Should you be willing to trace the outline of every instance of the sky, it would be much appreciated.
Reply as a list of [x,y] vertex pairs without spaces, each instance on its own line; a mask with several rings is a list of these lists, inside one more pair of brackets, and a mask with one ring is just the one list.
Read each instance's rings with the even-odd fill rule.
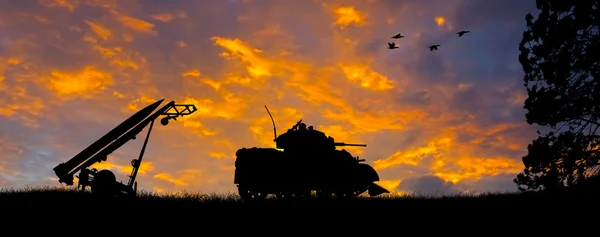
[[[60,163],[65,162],[140,109],[159,99],[194,104],[199,110],[190,116],[153,129],[138,178],[139,188],[158,193],[184,191],[211,193],[237,192],[233,179],[235,151],[243,147],[274,147],[272,123],[264,107],[268,105],[280,133],[301,120],[341,142],[364,143],[368,146],[345,148],[378,170],[382,186],[399,193],[507,192],[517,190],[512,180],[523,168],[521,159],[536,130],[525,122],[523,72],[518,60],[518,47],[525,25],[525,14],[536,11],[534,1],[510,0],[340,0],[328,1],[306,0],[178,0],[170,1],[148,0],[25,0],[19,1],[1,0],[0,5],[0,187],[61,186],[52,169]],[[109,156],[107,162],[97,163],[93,167],[115,171],[118,180],[126,183],[131,170],[130,161],[138,157],[144,139],[137,139],[129,142]],[[396,42],[399,48],[387,50],[387,42]],[[441,44],[438,51],[429,51],[428,45]],[[455,33],[462,30],[472,31],[460,38]],[[406,36],[398,40],[389,38],[398,33]]]

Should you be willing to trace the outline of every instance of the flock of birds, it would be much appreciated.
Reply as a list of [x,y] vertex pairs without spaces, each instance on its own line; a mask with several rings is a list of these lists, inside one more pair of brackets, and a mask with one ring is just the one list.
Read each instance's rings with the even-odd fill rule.
[[[400,48],[396,46],[395,42],[388,42],[388,49],[393,49]],[[437,44],[435,45],[433,45],[429,46],[430,51],[438,50],[438,47],[442,45]],[[470,33],[470,31],[466,31],[462,30],[464,31],[457,32],[458,37],[462,37],[465,34]],[[399,33],[395,35],[390,38],[397,39],[404,38],[404,36],[400,33]]]

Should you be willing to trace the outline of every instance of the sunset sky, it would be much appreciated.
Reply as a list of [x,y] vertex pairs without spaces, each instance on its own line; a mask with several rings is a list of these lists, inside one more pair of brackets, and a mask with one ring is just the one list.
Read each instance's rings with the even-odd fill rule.
[[[158,192],[236,192],[233,177],[235,150],[244,147],[274,147],[272,125],[264,105],[270,108],[280,133],[301,120],[341,142],[366,143],[368,147],[352,147],[347,149],[375,167],[380,174],[382,187],[401,192],[515,191],[516,187],[512,180],[523,167],[521,159],[529,142],[535,138],[535,129],[525,123],[523,72],[517,59],[518,47],[525,25],[525,13],[535,12],[535,1],[509,0],[370,0],[357,1],[277,0],[0,0],[0,187],[60,186],[52,168],[69,159],[141,108],[159,99],[174,100],[179,103],[194,103],[199,110],[193,115],[165,126],[155,125],[138,179],[140,188]],[[94,168],[111,168],[124,183],[131,170],[130,161],[139,155],[143,138],[128,143]],[[395,41],[400,48],[388,51],[387,44],[397,32],[406,37]],[[428,45],[441,44],[438,51],[429,52]],[[461,30],[472,31],[460,38],[455,33]]]

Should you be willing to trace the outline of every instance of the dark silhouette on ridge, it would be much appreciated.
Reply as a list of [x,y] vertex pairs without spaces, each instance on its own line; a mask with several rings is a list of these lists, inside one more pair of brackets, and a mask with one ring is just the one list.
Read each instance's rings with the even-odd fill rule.
[[438,50],[438,47],[441,45],[433,45],[429,46],[430,51]]
[[379,181],[379,174],[369,165],[361,162],[366,160],[353,157],[346,149],[338,150],[337,146],[359,146],[366,147],[366,144],[348,144],[341,142],[335,142],[333,138],[299,121],[285,133],[277,136],[274,119],[266,106],[265,107],[273,123],[275,148],[264,148],[256,147],[239,149],[236,153],[234,181],[238,188],[240,197],[245,200],[264,199],[271,193],[279,198],[288,198],[293,197],[306,198],[311,196],[311,192],[315,191],[318,197],[329,198],[333,195],[340,197],[354,197],[367,191],[369,195],[374,196],[390,192],[373,182]]
[[461,37],[465,34],[470,33],[470,31],[459,31],[461,32],[457,32],[459,38],[460,37]]
[[[53,169],[58,177],[60,183],[64,183],[69,186],[74,184],[74,174],[79,172],[79,176],[78,187],[81,187],[81,192],[85,191],[86,187],[90,185],[92,193],[102,196],[113,196],[123,194],[131,196],[135,196],[137,191],[137,181],[135,181],[155,120],[160,116],[166,116],[161,119],[161,125],[166,126],[170,120],[176,120],[177,117],[190,115],[198,109],[192,104],[177,104],[173,101],[171,101],[153,113],[152,113],[165,99],[160,100],[147,106],[136,113],[117,126],[95,142],[66,162],[58,165]],[[91,165],[107,160],[107,156],[122,146],[129,141],[135,139],[138,134],[149,125],[149,128],[145,140],[138,158],[131,161],[133,167],[128,184],[126,185],[121,182],[117,182],[115,174],[109,170],[104,170],[88,169]]]
[[[196,208],[200,207],[217,208],[238,208],[251,207],[266,208],[270,207],[279,208],[293,207],[300,208],[394,208],[424,209],[431,210],[440,208],[447,214],[447,208],[461,209],[466,208],[486,208],[510,211],[517,209],[522,210],[536,206],[550,206],[561,209],[586,209],[600,197],[599,193],[580,192],[574,193],[551,193],[538,192],[516,193],[488,193],[476,196],[467,194],[451,195],[442,196],[421,194],[409,195],[392,195],[380,198],[365,198],[319,199],[315,198],[307,199],[272,199],[259,202],[243,202],[226,194],[206,193],[195,195],[178,196],[167,194],[152,194],[146,195],[141,193],[134,199],[125,198],[105,199],[100,200],[92,194],[57,188],[53,189],[43,188],[31,188],[22,190],[13,190],[6,192],[0,192],[0,209],[9,208],[21,210],[46,209],[51,206],[60,207],[77,208],[76,211],[88,211],[79,209],[93,205],[93,209],[103,211],[107,208],[114,209],[149,208]],[[156,218],[149,215],[142,215],[141,218]],[[247,220],[241,219],[240,223],[247,224]],[[497,216],[498,212],[493,212]]]
[[394,49],[398,48],[395,44],[394,42],[388,42],[388,49]]

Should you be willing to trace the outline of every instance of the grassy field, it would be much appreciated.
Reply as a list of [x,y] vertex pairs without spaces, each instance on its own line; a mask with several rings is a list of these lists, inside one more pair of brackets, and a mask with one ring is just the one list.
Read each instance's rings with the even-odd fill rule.
[[154,208],[182,208],[205,207],[225,208],[238,207],[299,207],[303,208],[310,207],[328,208],[347,207],[370,208],[511,208],[531,208],[549,206],[555,206],[563,204],[571,206],[592,201],[596,202],[600,196],[598,193],[584,192],[557,193],[553,194],[543,193],[504,193],[472,195],[427,196],[414,194],[410,195],[383,195],[379,197],[361,197],[353,199],[340,199],[322,200],[314,198],[307,200],[279,200],[274,198],[259,202],[246,203],[240,200],[238,194],[207,194],[182,192],[171,194],[159,194],[141,191],[136,198],[98,199],[89,193],[81,193],[73,189],[57,188],[28,188],[24,189],[0,189],[0,208],[49,208],[61,206],[75,206],[82,204],[98,206]]

